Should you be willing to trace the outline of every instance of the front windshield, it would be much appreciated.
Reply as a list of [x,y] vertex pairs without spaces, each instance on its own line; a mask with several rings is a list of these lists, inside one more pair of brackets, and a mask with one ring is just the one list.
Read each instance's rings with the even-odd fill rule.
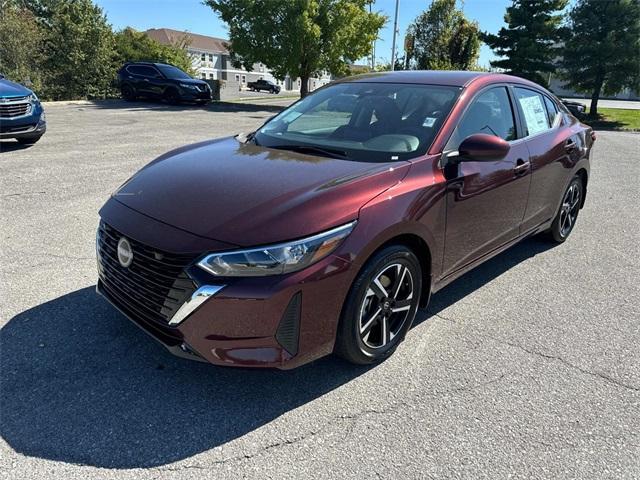
[[189,79],[193,78],[188,75],[188,74],[176,67],[168,65],[158,65],[158,67],[165,76],[169,79],[179,80],[182,79]]
[[255,142],[269,148],[314,149],[337,153],[350,160],[383,162],[408,159],[424,154],[430,146],[461,91],[460,87],[413,84],[374,83],[349,82],[336,84],[326,87],[298,102],[269,121],[255,134]]

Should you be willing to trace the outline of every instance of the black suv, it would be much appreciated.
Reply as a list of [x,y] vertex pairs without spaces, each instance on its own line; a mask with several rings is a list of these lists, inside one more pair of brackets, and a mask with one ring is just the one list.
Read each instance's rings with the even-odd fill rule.
[[206,103],[210,101],[212,97],[210,86],[203,80],[194,79],[182,70],[172,65],[159,63],[143,62],[128,62],[118,72],[118,83],[124,100],[131,101],[139,97],[163,99],[170,103],[187,102]]

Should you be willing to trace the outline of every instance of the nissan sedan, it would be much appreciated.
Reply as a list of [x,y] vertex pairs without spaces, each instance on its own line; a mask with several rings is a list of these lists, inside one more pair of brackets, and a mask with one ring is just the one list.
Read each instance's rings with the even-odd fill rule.
[[177,355],[228,366],[292,368],[334,352],[357,365],[378,362],[394,352],[409,330],[419,308],[426,306],[431,295],[473,268],[527,237],[543,233],[553,242],[563,243],[573,230],[588,189],[590,151],[595,138],[591,129],[574,118],[558,98],[532,82],[500,73],[405,71],[363,75],[335,82],[302,99],[251,133],[197,143],[166,153],[142,169],[116,191],[100,211],[97,245],[99,278],[97,290],[130,319]]

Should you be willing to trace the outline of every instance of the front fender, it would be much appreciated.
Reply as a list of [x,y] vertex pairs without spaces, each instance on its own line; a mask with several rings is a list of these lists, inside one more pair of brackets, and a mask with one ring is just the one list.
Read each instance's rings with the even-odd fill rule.
[[445,180],[437,166],[437,157],[420,160],[412,164],[411,169],[401,181],[371,200],[360,209],[357,229],[361,231],[358,237],[364,243],[358,246],[358,255],[352,260],[356,265],[362,266],[374,252],[384,245],[402,237],[412,236],[416,237],[426,244],[430,265],[429,275],[435,279],[441,274],[442,264],[446,210],[445,197],[446,185]]

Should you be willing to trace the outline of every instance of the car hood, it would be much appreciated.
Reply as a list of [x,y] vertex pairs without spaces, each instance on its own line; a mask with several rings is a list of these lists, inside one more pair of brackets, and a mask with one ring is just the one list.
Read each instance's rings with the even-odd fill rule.
[[29,95],[33,92],[25,87],[19,84],[10,81],[5,79],[0,79],[0,97],[6,98],[15,97],[21,97]]
[[303,237],[356,219],[360,208],[371,199],[400,181],[408,171],[409,162],[377,163],[358,162],[322,157],[266,148],[239,142],[234,136],[181,148],[163,155],[142,169],[114,193],[113,197],[119,202],[154,219],[204,237],[241,246],[259,245]]
[[207,82],[197,79],[179,79],[175,82],[193,85],[207,85]]

